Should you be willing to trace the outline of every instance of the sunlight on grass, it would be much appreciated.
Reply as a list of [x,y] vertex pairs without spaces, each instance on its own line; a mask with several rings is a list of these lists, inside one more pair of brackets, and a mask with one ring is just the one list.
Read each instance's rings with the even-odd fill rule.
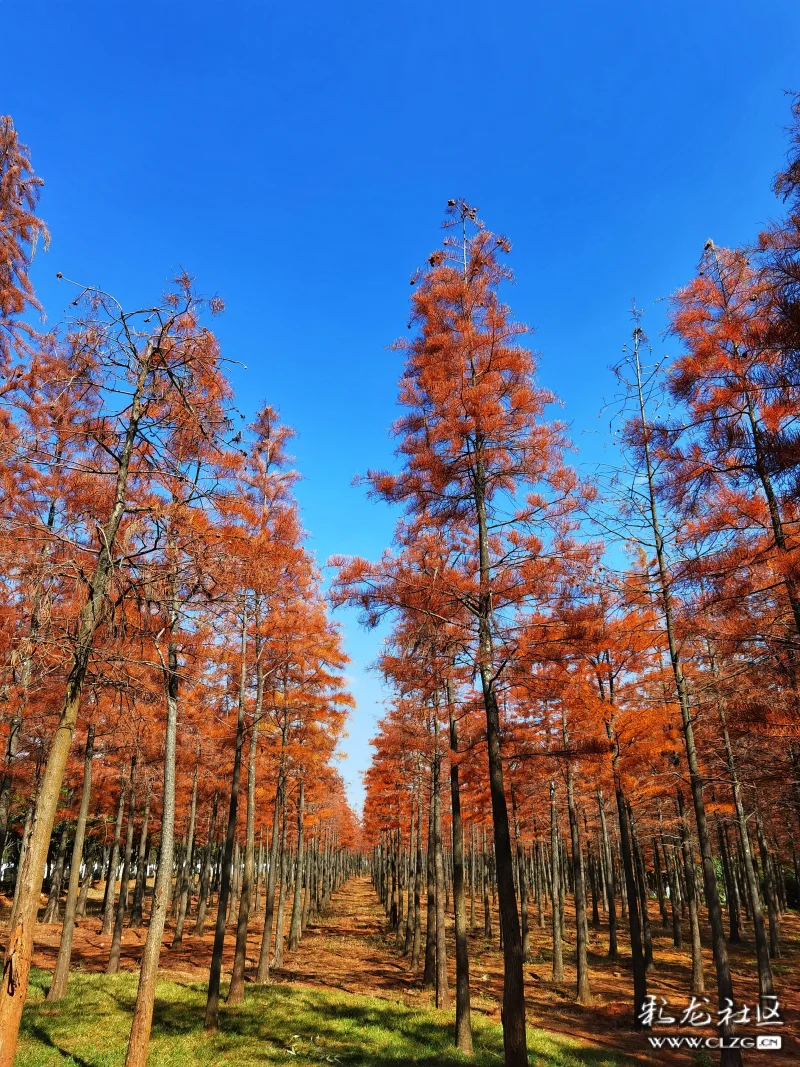
[[[187,981],[163,981],[158,983],[150,1061],[153,1067],[213,1067],[303,1063],[330,1063],[361,1067],[462,1064],[468,1061],[452,1048],[452,1017],[431,1011],[418,1010],[388,1001],[294,986],[248,987],[246,1004],[222,1010],[220,1033],[209,1039],[202,1032],[205,986]],[[50,1005],[43,999],[50,979],[47,973],[34,970],[15,1067],[118,1067],[123,1063],[130,1017],[136,992],[136,974],[124,973],[113,977],[77,972],[71,977],[69,994],[61,1004]],[[529,1031],[530,1062],[545,1067],[622,1067],[625,1059],[538,1031]],[[502,1064],[501,1028],[476,1020],[474,1062],[479,1067]]]

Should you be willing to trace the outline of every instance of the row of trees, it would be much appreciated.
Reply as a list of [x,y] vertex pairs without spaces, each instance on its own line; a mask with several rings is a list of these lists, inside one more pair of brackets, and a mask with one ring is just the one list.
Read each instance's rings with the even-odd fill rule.
[[73,286],[69,321],[43,334],[30,316],[39,308],[27,273],[37,238],[47,235],[34,211],[40,183],[9,118],[0,119],[0,356],[3,382],[0,415],[0,645],[3,761],[0,770],[0,855],[14,886],[0,1003],[0,1065],[13,1063],[46,864],[51,888],[45,921],[56,919],[65,889],[61,945],[49,998],[58,999],[66,988],[75,922],[97,875],[106,879],[102,929],[112,935],[108,970],[119,967],[123,922],[148,925],[126,1064],[144,1064],[151,1025],[155,980],[168,910],[174,907],[178,943],[197,891],[196,930],[202,931],[212,887],[218,904],[205,1027],[216,1028],[226,919],[236,920],[236,956],[229,1000],[242,999],[248,922],[263,894],[265,919],[258,979],[267,980],[277,894],[276,956],[283,951],[283,906],[293,909],[289,946],[296,946],[303,920],[350,869],[342,850],[354,848],[358,830],[334,764],[350,704],[342,673],[346,662],[339,631],[328,616],[318,573],[307,549],[292,488],[297,476],[285,449],[292,435],[268,405],[248,425],[235,407],[222,353],[207,320],[223,310],[220,299],[201,300],[188,276],[180,276],[157,303],[131,311],[93,287]]
[[[504,958],[503,1027],[507,1067],[527,1064],[523,976],[531,885],[538,908],[551,896],[555,979],[562,976],[563,886],[574,892],[578,1002],[588,1001],[587,907],[605,900],[611,956],[617,955],[616,916],[624,913],[630,934],[634,1019],[643,1019],[652,946],[647,901],[653,891],[679,945],[686,912],[695,989],[702,988],[701,932],[710,940],[720,1012],[736,999],[727,946],[750,927],[763,1010],[776,998],[770,960],[779,953],[779,915],[797,884],[796,835],[800,818],[800,724],[797,671],[800,648],[800,567],[797,544],[798,414],[800,410],[800,104],[796,104],[789,164],[776,183],[788,211],[748,249],[721,249],[707,241],[696,275],[671,301],[671,328],[681,355],[652,365],[639,311],[634,306],[632,336],[616,369],[619,390],[613,415],[620,462],[583,481],[566,463],[566,427],[547,416],[553,397],[536,384],[534,359],[502,298],[508,242],[486,230],[468,203],[450,201],[445,244],[412,279],[412,339],[396,345],[406,356],[399,397],[403,413],[394,426],[400,469],[367,475],[371,494],[405,508],[392,549],[379,561],[338,559],[337,600],[361,607],[367,625],[389,615],[394,625],[380,665],[396,696],[376,739],[364,825],[378,851],[374,877],[391,909],[396,887],[414,876],[413,912],[427,851],[430,943],[435,957],[444,951],[444,892],[451,863],[457,964],[456,1043],[469,1050],[469,984],[465,926],[465,826],[496,882]],[[442,788],[449,767],[451,847],[447,846]],[[442,958],[435,966],[438,1000],[448,1003]],[[482,846],[483,830],[491,814],[493,844]],[[723,1064],[739,1063],[739,1051],[723,1050]]]

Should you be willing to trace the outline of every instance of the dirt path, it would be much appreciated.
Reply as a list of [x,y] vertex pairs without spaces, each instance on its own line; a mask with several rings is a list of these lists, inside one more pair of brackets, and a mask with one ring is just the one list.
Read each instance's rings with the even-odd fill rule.
[[348,993],[370,995],[395,1000],[408,998],[418,999],[416,987],[419,983],[419,977],[409,972],[407,959],[392,951],[391,943],[384,932],[385,922],[379,903],[368,879],[355,877],[334,897],[328,913],[307,930],[296,952],[286,958],[286,966],[276,974],[283,981],[338,988]]
[[[271,972],[274,983],[302,983],[413,1004],[429,1004],[431,996],[421,990],[421,973],[413,973],[388,929],[385,916],[368,878],[354,878],[334,896],[330,909],[307,930],[296,953],[285,953],[285,967]],[[628,948],[620,935],[621,963],[607,960],[607,926],[590,932],[590,977],[593,1001],[588,1008],[574,1004],[575,972],[571,965],[570,914],[565,945],[565,982],[554,987],[550,974],[550,928],[538,926],[535,913],[531,917],[531,961],[525,969],[528,1022],[537,1027],[637,1058],[640,1062],[682,1064],[695,1062],[696,1053],[649,1053],[645,1036],[632,1030],[630,974],[623,960]],[[786,1023],[781,1031],[784,1047],[781,1054],[746,1052],[747,1067],[800,1061],[800,1049],[793,1036],[798,1015],[798,968],[800,964],[800,921],[793,911],[782,922],[784,955],[773,967]],[[499,1023],[502,992],[502,960],[497,941],[497,914],[493,915],[494,938],[488,942],[477,929],[469,935],[472,1011]],[[648,992],[667,998],[672,1008],[684,1009],[690,1000],[690,968],[687,952],[676,952],[655,911],[651,915],[656,966],[648,977]],[[211,912],[204,937],[185,936],[181,948],[171,950],[172,926],[167,927],[161,958],[161,971],[205,982],[210,964],[214,916]],[[74,966],[93,971],[105,969],[111,940],[99,933],[100,919],[94,916],[81,920],[76,930],[73,959]],[[730,947],[737,1000],[754,1006],[757,1000],[757,985],[751,944]],[[60,934],[59,925],[37,927],[34,964],[52,971]],[[146,931],[124,930],[121,968],[137,969]],[[248,941],[248,967],[256,966],[264,915],[257,915],[251,922]],[[714,1003],[714,971],[710,950],[704,950],[707,996]],[[233,964],[234,931],[229,926],[224,961],[227,972]],[[452,931],[448,948],[451,990],[455,982]],[[666,1036],[689,1032],[674,1028],[658,1031]],[[482,908],[478,917],[482,931]]]

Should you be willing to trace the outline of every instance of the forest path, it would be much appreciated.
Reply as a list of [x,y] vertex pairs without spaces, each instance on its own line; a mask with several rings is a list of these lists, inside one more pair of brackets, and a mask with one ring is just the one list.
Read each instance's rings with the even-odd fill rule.
[[418,995],[419,976],[409,971],[407,958],[393,952],[385,930],[386,920],[369,877],[353,877],[333,897],[326,915],[317,917],[306,931],[296,952],[285,955],[285,966],[275,973],[277,979],[339,989],[349,993],[386,997],[395,1000]]

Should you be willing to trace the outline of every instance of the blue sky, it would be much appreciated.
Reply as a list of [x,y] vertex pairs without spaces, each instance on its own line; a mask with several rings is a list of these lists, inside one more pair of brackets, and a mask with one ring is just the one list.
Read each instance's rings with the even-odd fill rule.
[[[393,462],[387,428],[394,417],[399,358],[386,347],[406,329],[410,273],[442,238],[439,228],[447,198],[460,195],[479,206],[488,226],[511,237],[517,284],[509,295],[517,317],[535,326],[541,381],[561,395],[582,464],[603,456],[598,411],[612,389],[608,368],[625,342],[631,297],[645,307],[651,336],[663,326],[663,298],[688,277],[707,237],[722,245],[748,241],[776,210],[769,184],[785,153],[786,89],[800,89],[800,8],[795,0],[541,3],[275,3],[239,0],[7,1],[0,10],[7,39],[0,110],[11,114],[46,184],[40,208],[53,233],[50,251],[37,257],[34,279],[53,322],[68,302],[54,272],[105,287],[126,303],[147,302],[180,267],[194,273],[203,292],[221,294],[228,308],[218,328],[227,355],[248,365],[233,375],[243,411],[269,400],[298,431],[294,451],[304,478],[297,492],[318,561],[337,553],[376,556],[392,536],[392,515],[351,484],[354,474]],[[353,617],[342,612],[357,704],[342,768],[356,804],[381,698],[379,682],[365,669],[378,650],[378,637],[360,631]]]

